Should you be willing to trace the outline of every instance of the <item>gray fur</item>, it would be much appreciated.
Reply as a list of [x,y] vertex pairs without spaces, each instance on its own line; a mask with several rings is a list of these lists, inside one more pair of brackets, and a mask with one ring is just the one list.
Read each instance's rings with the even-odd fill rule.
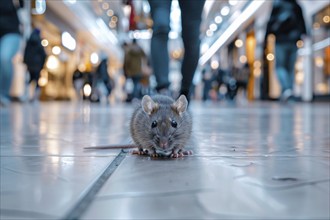
[[[150,155],[155,154],[160,154],[165,155],[176,154],[184,149],[190,138],[192,130],[192,118],[190,114],[187,110],[187,101],[185,96],[180,96],[178,100],[176,101],[167,96],[157,95],[152,97],[144,96],[141,103],[134,112],[131,119],[130,126],[131,137],[140,150],[144,149],[149,151]],[[171,120],[176,121],[178,127],[174,128],[171,124]],[[153,129],[151,124],[155,121],[157,122],[157,126]],[[165,145],[161,146],[160,141],[161,139],[163,143],[168,143]],[[151,109],[150,110],[150,106],[155,108]]]

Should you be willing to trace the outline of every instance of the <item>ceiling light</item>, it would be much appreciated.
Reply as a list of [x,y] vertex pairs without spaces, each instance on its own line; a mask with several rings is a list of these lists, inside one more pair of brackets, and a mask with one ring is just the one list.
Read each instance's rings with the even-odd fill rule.
[[213,36],[213,31],[209,30],[207,30],[206,33],[207,36],[209,37]]
[[116,22],[118,21],[118,17],[117,16],[113,16],[111,19],[111,21]]
[[217,30],[217,25],[213,23],[209,26],[209,29],[214,32],[215,31]]
[[114,14],[113,10],[109,9],[107,12],[107,16],[111,17],[111,16],[115,15]]
[[227,6],[224,6],[221,10],[221,12],[220,10],[221,15],[226,16],[229,14],[230,10],[231,9]]
[[109,24],[110,29],[111,28],[115,28],[116,26],[116,22],[110,21]]
[[214,20],[215,20],[215,23],[220,24],[222,21],[223,20],[221,16],[216,16]]
[[199,60],[200,65],[204,65],[233,35],[244,22],[245,22],[262,6],[266,3],[266,0],[258,0],[260,1],[255,1],[251,2],[248,6],[230,25],[210,47],[206,53],[202,55],[200,59]]
[[236,0],[229,0],[229,4],[233,6],[237,4],[238,1]]
[[109,8],[109,3],[105,2],[102,4],[102,8],[105,10],[108,10]]

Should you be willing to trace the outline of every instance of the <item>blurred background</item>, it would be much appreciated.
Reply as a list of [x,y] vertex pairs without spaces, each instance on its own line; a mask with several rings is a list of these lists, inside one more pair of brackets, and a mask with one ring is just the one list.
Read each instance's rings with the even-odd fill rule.
[[[41,42],[47,55],[46,60],[37,82],[40,88],[39,101],[57,100],[82,100],[111,103],[130,101],[129,95],[133,90],[133,82],[126,78],[123,70],[125,47],[135,39],[148,57],[150,53],[150,44],[153,22],[150,16],[150,7],[148,1],[144,0],[133,1],[129,0],[56,0],[25,0],[24,7],[18,11],[23,37],[19,51],[14,58],[14,76],[10,92],[12,99],[22,101],[30,99],[29,74],[23,59],[26,42],[34,29],[40,30]],[[278,100],[281,94],[281,89],[275,71],[275,36],[271,35],[265,38],[266,27],[272,8],[273,1],[263,0],[252,1],[218,0],[207,0],[204,6],[200,31],[201,40],[201,55],[194,79],[193,99],[208,101],[237,100]],[[298,0],[304,15],[308,36],[297,42],[298,54],[294,69],[295,74],[293,94],[296,100],[308,101],[329,100],[330,94],[330,30],[330,6],[328,0]],[[178,1],[173,0],[171,12],[171,30],[169,34],[170,72],[171,89],[175,91],[179,89],[181,77],[180,66],[184,51],[181,36],[180,10]],[[111,89],[107,90],[107,85],[95,81],[95,76],[100,63],[107,58],[107,70]],[[154,93],[155,80],[150,66],[150,73],[141,84],[140,95]]]

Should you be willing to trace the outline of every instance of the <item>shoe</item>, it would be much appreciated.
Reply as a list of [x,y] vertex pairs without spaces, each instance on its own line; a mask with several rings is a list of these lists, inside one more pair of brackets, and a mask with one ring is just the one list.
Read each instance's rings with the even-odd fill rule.
[[281,101],[286,102],[291,98],[293,97],[293,94],[291,89],[286,89],[282,94],[280,98]]
[[10,100],[7,98],[3,96],[0,96],[0,105],[1,107],[5,107],[9,105],[10,104]]

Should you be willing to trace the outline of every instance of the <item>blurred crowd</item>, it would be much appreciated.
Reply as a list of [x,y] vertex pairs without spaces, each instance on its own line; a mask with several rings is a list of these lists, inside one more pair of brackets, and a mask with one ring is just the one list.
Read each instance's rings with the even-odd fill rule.
[[[193,80],[196,71],[200,70],[203,86],[201,100],[206,101],[233,100],[239,95],[246,97],[252,67],[247,63],[239,67],[234,67],[230,69],[212,68],[209,61],[203,66],[197,66],[200,55],[200,29],[202,9],[205,1],[201,0],[190,2],[179,0],[182,20],[182,37],[184,48],[184,54],[181,63],[181,72],[182,76],[181,85],[179,91],[173,91],[170,86],[169,75],[169,53],[167,45],[169,38],[171,1],[150,1],[151,15],[153,22],[153,34],[150,45],[150,54],[146,53],[135,39],[129,42],[121,43],[124,56],[122,63],[122,73],[126,81],[122,89],[126,94],[123,101],[129,102],[140,99],[146,94],[165,94],[175,98],[182,94],[189,98],[196,98]],[[266,36],[273,33],[276,37],[276,72],[282,88],[281,100],[287,100],[293,97],[292,91],[294,75],[294,65],[297,54],[296,42],[304,37],[307,33],[301,8],[295,0],[274,0],[273,9],[267,27]],[[13,74],[13,68],[12,59],[19,49],[20,42],[22,38],[19,19],[17,11],[24,6],[22,0],[1,0],[0,7],[1,20],[0,18],[1,78],[0,102],[3,107],[11,101],[10,92]],[[76,98],[80,100],[88,100],[92,102],[100,102],[103,98],[109,103],[109,98],[117,84],[109,72],[110,61],[108,53],[100,53],[100,63],[94,68],[82,71],[78,66],[72,75],[72,86],[75,91]],[[40,89],[38,81],[47,59],[47,55],[41,43],[41,30],[34,28],[30,36],[25,43],[23,62],[26,66],[27,87],[33,86],[32,93],[26,93],[22,101],[37,101],[40,96]],[[156,82],[151,84],[152,79]]]

